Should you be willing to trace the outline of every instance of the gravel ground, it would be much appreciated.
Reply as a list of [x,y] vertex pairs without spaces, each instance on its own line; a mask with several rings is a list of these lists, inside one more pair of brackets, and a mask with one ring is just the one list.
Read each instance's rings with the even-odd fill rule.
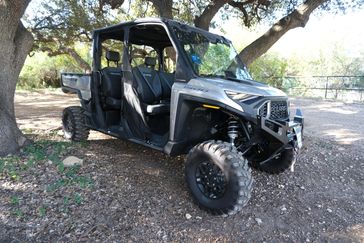
[[[37,105],[39,94],[29,93],[19,93],[16,98],[16,108],[19,125],[39,143],[37,152],[25,150],[19,158],[16,167],[38,156],[39,160],[30,169],[20,172],[15,179],[8,173],[0,174],[0,242],[46,241],[57,242],[84,241],[120,242],[131,241],[189,241],[308,242],[326,241],[333,242],[364,242],[364,168],[363,117],[364,105],[302,99],[293,99],[294,106],[302,106],[306,117],[305,146],[293,173],[289,171],[275,176],[253,171],[255,182],[251,200],[239,214],[227,218],[209,215],[195,206],[187,192],[183,176],[183,157],[171,158],[163,154],[141,146],[93,133],[89,142],[84,144],[68,144],[52,130],[60,126],[58,115],[62,108],[76,101],[59,93],[42,93],[41,104]],[[59,167],[58,161],[72,154],[83,159],[83,165],[75,172]],[[34,121],[38,114],[42,115],[42,120]],[[27,109],[29,103],[35,108]]]

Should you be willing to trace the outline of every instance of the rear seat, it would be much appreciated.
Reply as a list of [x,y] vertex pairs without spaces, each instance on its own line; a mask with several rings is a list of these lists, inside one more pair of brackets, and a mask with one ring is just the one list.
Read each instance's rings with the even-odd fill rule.
[[161,80],[162,90],[162,98],[165,99],[169,100],[171,98],[171,94],[172,86],[174,82],[175,78],[175,74],[173,73],[167,73],[162,71],[158,71],[158,74]]
[[108,62],[115,62],[117,67],[107,67],[102,70],[102,79],[101,84],[103,100],[103,108],[106,110],[121,110],[122,86],[122,70],[118,66],[120,59],[120,53],[112,51],[106,51],[106,58]]

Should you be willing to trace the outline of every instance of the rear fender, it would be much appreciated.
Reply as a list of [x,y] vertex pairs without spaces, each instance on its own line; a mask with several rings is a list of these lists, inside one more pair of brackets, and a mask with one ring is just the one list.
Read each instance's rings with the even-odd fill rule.
[[61,73],[61,87],[63,92],[68,93],[77,93],[79,98],[82,100],[89,101],[91,98],[91,87],[90,89],[91,81],[91,74],[69,73]]

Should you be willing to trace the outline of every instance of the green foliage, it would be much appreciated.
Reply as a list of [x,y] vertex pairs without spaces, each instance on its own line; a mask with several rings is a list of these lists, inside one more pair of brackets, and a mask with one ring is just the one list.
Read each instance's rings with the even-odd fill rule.
[[75,194],[73,199],[76,204],[80,205],[82,202],[82,196],[79,194],[77,193]]
[[83,200],[81,195],[79,193],[75,193],[73,194],[67,195],[63,197],[63,210],[66,214],[69,210],[69,206],[72,204],[81,205]]
[[43,217],[44,215],[45,217],[46,211],[46,207],[44,206],[42,206],[38,208],[38,212],[39,216]]
[[[84,71],[91,62],[89,51],[91,47],[92,30],[114,24],[123,21],[132,20],[139,17],[162,16],[165,12],[172,13],[173,18],[193,25],[198,18],[209,12],[218,1],[194,0],[184,0],[180,1],[170,0],[139,0],[129,1],[128,5],[125,0],[81,0],[57,0],[53,1],[42,1],[37,8],[37,12],[24,17],[27,26],[31,29],[35,38],[34,51],[45,51],[51,56],[57,55],[57,58],[50,58],[38,53],[33,58],[29,58],[22,72],[19,87],[26,88],[55,87],[59,84],[59,71]],[[271,23],[297,8],[303,1],[299,0],[269,1],[255,0],[253,1],[228,1],[219,8],[210,22],[210,26],[223,30],[225,21],[234,18],[240,20],[243,26],[252,27],[263,21]],[[282,86],[283,80],[278,78],[288,73],[286,62],[274,57],[266,56],[257,61],[251,69],[253,74],[256,78],[269,83],[278,87]],[[359,6],[362,0],[348,1],[334,0],[321,4],[321,10],[328,10],[332,12],[342,11]],[[340,61],[347,63],[348,59]]]
[[267,54],[262,56],[255,61],[250,65],[250,72],[253,78],[256,80],[264,82],[278,88],[282,88],[283,84],[283,77],[288,75],[289,62],[288,61],[278,57],[276,54]]
[[[88,53],[91,47],[92,33],[93,29],[101,28],[119,22],[108,5],[102,5],[102,1],[88,0],[79,1],[77,0],[57,0],[53,1],[42,1],[37,7],[37,12],[24,16],[24,20],[34,36],[34,40],[33,52],[45,52],[51,57],[62,55],[64,57],[54,59],[48,58],[46,69],[39,70],[39,68],[25,68],[25,74],[23,74],[23,86],[28,86],[31,88],[41,86],[53,86],[58,84],[59,71],[66,70],[73,66],[77,66],[71,71],[84,71],[90,69],[91,59]],[[41,71],[40,74],[34,77],[31,72],[33,70]],[[59,65],[55,60],[59,61],[64,65]]]
[[320,50],[319,54],[311,59],[307,61],[309,71],[318,75],[364,75],[364,69],[363,65],[364,61],[364,52],[361,56],[351,57],[347,54],[343,47],[339,45],[334,43],[334,45],[330,49],[326,49]]
[[[54,87],[52,88],[60,87],[60,72],[81,72],[83,71],[74,59],[67,55],[60,55],[52,57],[48,56],[45,52],[36,52],[31,55],[33,56],[28,56],[19,77],[19,80],[17,84],[17,89],[30,89],[43,88]],[[80,55],[84,56],[86,60],[92,59],[89,56],[89,51],[87,46],[78,45],[78,48]]]
[[[60,148],[67,149],[64,145],[69,143],[62,142],[56,143],[49,141],[40,141],[24,148],[22,156],[8,156],[0,159],[0,176],[5,176],[10,178],[13,180],[20,180],[23,173],[25,173],[39,163],[47,159],[47,156],[50,158],[54,157],[58,158],[61,153]],[[50,149],[53,151],[48,155],[47,154],[47,150]]]
[[20,170],[21,172],[20,158],[17,156],[7,156],[9,157],[0,158],[0,175],[9,177],[11,179],[16,181],[20,179]]
[[[355,57],[350,57],[346,51],[339,45],[335,45],[330,45],[325,48],[321,48],[319,51],[310,53],[303,57],[294,55],[288,58],[283,58],[275,53],[269,52],[256,60],[250,67],[250,71],[254,79],[265,82],[275,87],[283,89],[287,91],[291,88],[296,88],[301,96],[307,88],[314,87],[325,87],[326,79],[309,78],[313,76],[363,76],[364,74],[364,53]],[[338,78],[330,78],[328,81],[329,88],[335,88],[354,87],[359,88],[364,86],[364,78],[359,77],[354,79]]]
[[91,39],[91,31],[97,28],[101,28],[117,22],[112,13],[107,5],[101,5],[101,1],[89,0],[78,1],[78,0],[56,0],[52,1],[43,1],[38,12],[34,16],[25,18],[35,36],[35,48],[36,48],[57,54],[65,48],[74,47],[76,43],[81,42],[88,43]]
[[203,56],[202,64],[200,66],[200,74],[216,74],[227,69],[231,62],[230,57],[230,47],[224,44],[210,44],[206,52]]
[[16,217],[18,218],[22,218],[24,214],[20,209],[17,209],[13,210],[12,214]]
[[20,200],[18,196],[12,196],[10,199],[11,204],[14,205],[18,206],[20,202]]

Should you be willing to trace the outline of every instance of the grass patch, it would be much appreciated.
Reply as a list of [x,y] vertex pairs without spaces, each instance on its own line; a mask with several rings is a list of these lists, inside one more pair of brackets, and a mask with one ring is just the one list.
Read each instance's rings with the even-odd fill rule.
[[23,218],[24,212],[19,209],[15,209],[12,211],[12,215],[13,215],[18,218]]
[[20,161],[21,161],[19,157],[17,156],[12,156],[8,157],[0,158],[0,175],[5,176],[3,177],[8,177],[12,180],[19,180],[20,178],[20,171],[22,170]]
[[15,206],[18,206],[20,204],[20,200],[18,196],[12,196],[10,199],[11,204]]
[[69,142],[59,142],[47,140],[42,140],[34,143],[24,148],[20,154],[21,155],[16,155],[0,158],[0,175],[7,177],[9,177],[13,180],[19,180],[22,174],[28,171],[32,168],[39,164],[44,162],[48,159],[57,164],[63,163],[60,158],[73,145]]
[[[93,187],[94,183],[91,177],[87,175],[83,175],[80,166],[76,166],[65,168],[62,162],[62,159],[74,151],[78,149],[87,147],[89,143],[74,143],[62,141],[40,140],[24,148],[19,155],[17,155],[0,158],[0,178],[2,179],[14,181],[20,181],[30,173],[40,174],[44,173],[44,169],[38,170],[44,166],[50,167],[50,171],[54,174],[54,179],[50,177],[50,181],[45,183],[45,193],[50,195],[60,189],[67,188],[68,194],[63,196],[63,201],[60,206],[64,212],[68,212],[69,204],[81,205],[83,201],[81,194],[72,191]],[[24,212],[20,210],[20,206],[26,198],[23,199],[16,195],[10,197],[10,214],[20,219],[24,216]],[[34,213],[35,214],[42,217],[47,214],[47,207],[41,203],[40,206],[36,207]]]
[[38,208],[38,213],[40,217],[44,217],[46,214],[46,207],[44,206],[42,206]]

